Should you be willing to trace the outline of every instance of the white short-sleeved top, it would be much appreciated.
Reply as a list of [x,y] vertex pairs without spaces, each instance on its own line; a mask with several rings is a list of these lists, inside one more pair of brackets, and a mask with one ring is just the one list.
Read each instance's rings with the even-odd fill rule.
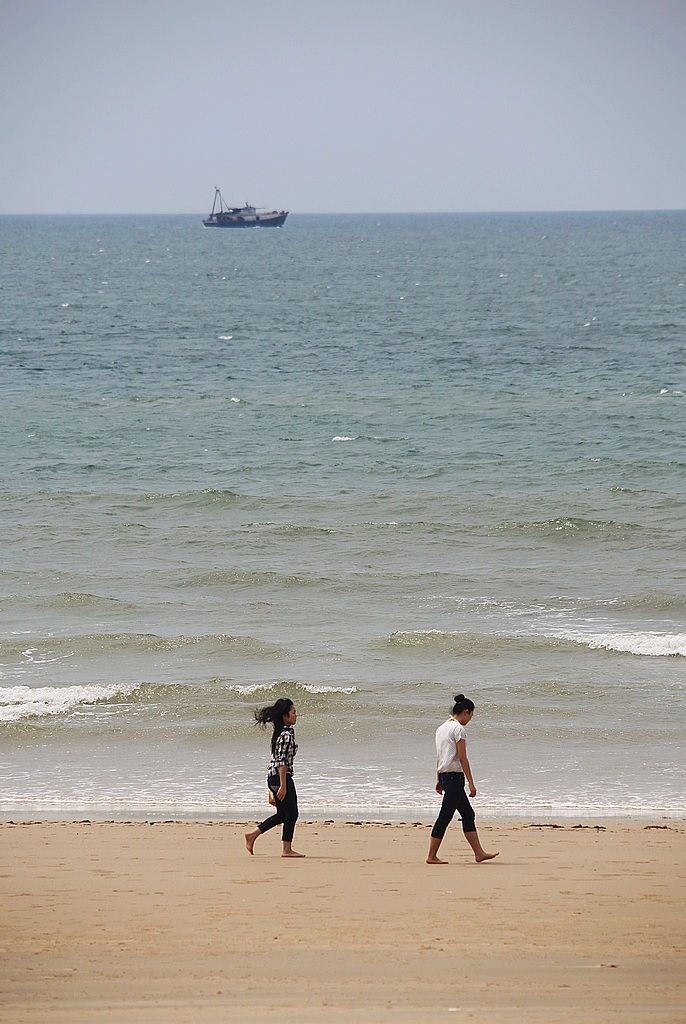
[[451,718],[438,727],[435,734],[437,757],[437,773],[463,772],[457,750],[457,741],[466,739],[466,730],[456,719]]

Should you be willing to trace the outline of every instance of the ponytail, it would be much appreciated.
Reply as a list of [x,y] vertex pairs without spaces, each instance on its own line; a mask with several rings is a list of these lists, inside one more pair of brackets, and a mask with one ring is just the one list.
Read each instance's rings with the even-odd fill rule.
[[273,733],[271,739],[271,748],[273,754],[278,737],[285,727],[283,720],[284,716],[288,714],[293,706],[293,701],[288,698],[279,698],[274,705],[254,710],[254,719],[259,726],[266,727],[270,722],[273,726]]
[[452,715],[460,714],[463,711],[468,711],[473,712],[475,708],[474,702],[463,694],[459,694],[454,697],[455,702],[452,711]]

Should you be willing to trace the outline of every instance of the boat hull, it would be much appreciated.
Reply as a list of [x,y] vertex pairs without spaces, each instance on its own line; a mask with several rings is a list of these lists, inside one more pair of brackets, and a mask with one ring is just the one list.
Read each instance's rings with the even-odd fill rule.
[[288,215],[287,211],[249,215],[220,213],[203,220],[204,226],[209,227],[232,228],[266,227],[281,227],[285,222]]

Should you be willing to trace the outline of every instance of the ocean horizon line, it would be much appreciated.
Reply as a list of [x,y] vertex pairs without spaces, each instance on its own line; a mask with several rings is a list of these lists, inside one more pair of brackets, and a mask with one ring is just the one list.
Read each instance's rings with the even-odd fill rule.
[[[430,217],[451,216],[530,216],[628,214],[673,214],[686,213],[686,207],[593,207],[595,208],[533,209],[503,209],[455,210],[451,209],[411,210],[383,210],[331,211],[289,210],[289,217],[409,217],[426,216]],[[206,211],[190,211],[28,211],[0,212],[1,218],[28,218],[47,217],[54,218],[105,217],[109,218],[126,217],[144,217],[148,218],[165,217],[206,217]]]

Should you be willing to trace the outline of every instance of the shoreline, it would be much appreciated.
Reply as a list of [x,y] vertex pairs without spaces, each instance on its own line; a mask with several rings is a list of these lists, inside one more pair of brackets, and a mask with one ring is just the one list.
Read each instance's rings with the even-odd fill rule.
[[[265,805],[243,808],[227,808],[215,811],[196,809],[181,811],[175,808],[149,809],[101,807],[74,807],[61,811],[55,808],[38,809],[19,804],[7,809],[0,808],[0,825],[20,823],[77,823],[82,822],[105,823],[184,823],[246,824],[262,820],[267,812]],[[533,819],[545,822],[581,822],[622,823],[660,821],[686,824],[686,809],[646,809],[640,812],[631,810],[607,809],[529,808],[517,808],[509,812],[491,811],[476,807],[477,824],[516,824]],[[327,808],[301,812],[300,823],[316,824],[333,822],[339,824],[385,823],[400,825],[433,824],[440,806],[439,802],[434,809],[422,808]]]
[[[586,829],[624,825],[648,828],[661,826],[678,828],[686,825],[686,816],[654,815],[637,816],[601,815],[596,816],[537,814],[526,816],[519,814],[511,816],[488,817],[482,816],[476,819],[477,829],[499,827],[505,828],[546,827],[565,829]],[[248,816],[181,816],[151,815],[136,817],[132,815],[117,817],[91,814],[87,817],[32,817],[17,815],[10,817],[0,817],[0,826],[63,825],[127,825],[232,826],[243,828],[263,820],[267,811],[260,815]],[[344,816],[300,817],[297,827],[307,826],[330,825],[358,827],[369,826],[431,828],[436,818],[396,818],[390,815],[352,817]],[[459,817],[457,813],[450,827],[460,829]]]
[[441,867],[425,865],[430,823],[299,821],[294,842],[306,859],[282,860],[278,830],[261,837],[251,858],[243,845],[244,822],[0,822],[5,864],[0,891],[4,977],[0,982],[0,1023],[14,1024],[185,1024],[192,1019],[217,1024],[272,1017],[290,1024],[377,1024],[391,1020],[409,1024],[460,1017],[486,1024],[554,1024],[582,1019],[589,1024],[675,1024],[683,1019],[686,880],[686,823],[664,821],[545,822],[533,820],[481,821],[478,826],[485,848],[500,850],[498,859],[476,865],[455,821],[440,851],[450,863]]

